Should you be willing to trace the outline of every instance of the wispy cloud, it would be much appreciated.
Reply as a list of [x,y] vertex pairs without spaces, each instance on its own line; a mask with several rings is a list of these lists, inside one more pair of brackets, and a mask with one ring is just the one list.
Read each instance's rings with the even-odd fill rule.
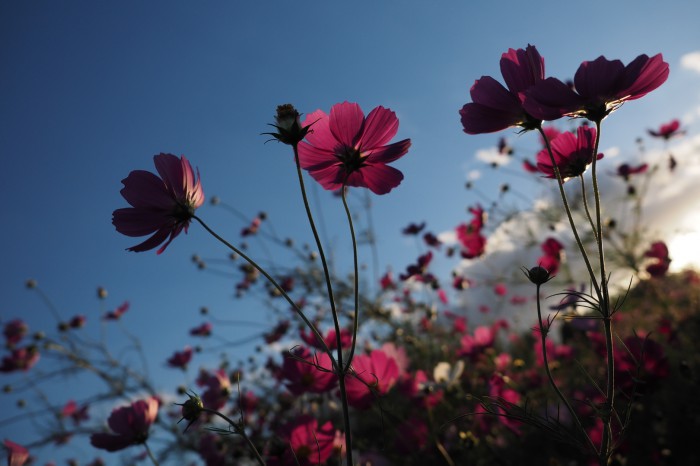
[[694,71],[700,74],[700,51],[691,52],[686,54],[681,57],[681,67],[687,69]]

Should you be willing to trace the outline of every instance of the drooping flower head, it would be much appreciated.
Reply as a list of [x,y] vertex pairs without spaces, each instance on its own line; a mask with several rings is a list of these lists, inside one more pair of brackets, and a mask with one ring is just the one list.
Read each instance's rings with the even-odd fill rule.
[[153,157],[159,176],[147,171],[141,170],[132,171],[122,182],[124,186],[120,193],[132,207],[114,210],[112,222],[118,232],[133,237],[152,235],[145,241],[127,250],[138,252],[147,251],[162,245],[156,254],[161,254],[175,237],[187,229],[196,209],[204,203],[204,195],[200,182],[199,173],[195,174],[188,160],[183,156],[179,158],[175,155],[162,153]]
[[519,126],[526,130],[537,128],[541,122],[526,111],[523,106],[525,92],[544,78],[544,60],[539,54],[534,46],[528,45],[527,49],[510,49],[502,55],[500,63],[501,72],[508,89],[490,76],[483,76],[475,82],[470,91],[472,102],[464,105],[460,112],[464,132],[471,134],[478,134],[496,132],[512,126]]
[[132,445],[141,444],[147,440],[150,427],[156,419],[158,411],[159,403],[156,398],[152,397],[145,400],[139,400],[128,406],[124,406],[113,410],[108,420],[108,425],[113,433],[96,433],[91,435],[90,440],[92,445],[97,448],[104,449],[111,452],[117,451],[128,447]]
[[680,129],[680,122],[677,118],[667,123],[661,125],[658,130],[649,129],[648,132],[651,136],[667,140],[675,136],[683,135],[686,132]]
[[524,109],[534,117],[544,120],[554,120],[566,115],[582,117],[599,122],[626,101],[638,99],[657,88],[666,81],[669,73],[669,67],[660,53],[650,58],[644,54],[639,56],[626,66],[619,60],[609,60],[602,56],[592,61],[584,61],[579,67],[574,78],[575,89],[556,78],[548,78],[538,83],[529,90],[524,101]]
[[312,130],[299,145],[299,163],[326,190],[337,190],[344,186],[366,187],[376,194],[385,194],[400,184],[404,175],[398,170],[387,165],[406,154],[411,144],[410,139],[405,139],[391,144],[387,144],[396,134],[399,122],[394,112],[381,106],[375,108],[365,117],[359,105],[355,103],[344,102],[332,106],[329,116],[319,109],[306,116],[305,123],[313,124]]
[[[593,162],[593,154],[596,137],[596,132],[595,128],[584,126],[580,126],[577,130],[577,136],[570,132],[564,132],[551,141],[551,147],[554,160],[560,172],[562,179],[576,177],[584,173],[588,165]],[[548,151],[544,149],[537,154],[537,165],[539,170],[548,178],[556,178],[553,167],[551,158]],[[598,154],[596,159],[601,159],[604,154]]]

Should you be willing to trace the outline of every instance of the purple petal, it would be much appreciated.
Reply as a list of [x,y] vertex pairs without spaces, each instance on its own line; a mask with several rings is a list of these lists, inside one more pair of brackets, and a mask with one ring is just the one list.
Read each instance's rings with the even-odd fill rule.
[[167,190],[163,181],[154,174],[150,172],[142,170],[134,170],[121,182],[124,186],[120,192],[127,202],[131,205],[137,207],[167,209],[171,209],[175,202]]
[[157,211],[133,208],[123,208],[114,210],[112,222],[118,232],[128,236],[135,237],[142,236],[150,234],[159,229],[170,228],[174,223],[174,219],[165,211]]
[[521,112],[517,113],[499,110],[474,103],[468,103],[460,110],[461,120],[464,132],[468,134],[480,134],[500,131],[511,126],[515,126],[522,118]]
[[313,170],[309,170],[309,174],[326,190],[336,190],[341,188],[343,184],[343,179],[345,175],[345,171],[340,163],[338,163],[333,165]]
[[303,141],[298,146],[300,166],[305,169],[310,170],[323,168],[329,165],[338,163],[338,160],[333,153],[325,146],[313,146]]
[[132,445],[133,443],[132,439],[120,435],[116,435],[105,433],[96,433],[91,435],[90,440],[91,443],[94,447],[106,450],[112,452],[124,449]]
[[627,100],[632,100],[640,98],[657,88],[667,80],[669,73],[669,67],[668,63],[664,62],[662,54],[658,54],[650,58],[646,55],[641,55],[631,62],[625,69],[625,89],[621,91],[619,97],[627,97]]
[[547,78],[534,86],[526,92],[526,96],[523,105],[525,111],[536,119],[547,120],[554,120],[579,109],[585,104],[585,100],[577,94],[567,85],[561,81],[555,78]]
[[173,154],[168,154],[162,153],[154,157],[154,163],[157,170],[168,190],[172,194],[175,199],[185,199],[185,188],[183,166],[181,159]]
[[512,49],[502,55],[500,66],[502,75],[509,89],[514,95],[518,95],[524,92],[538,82],[544,79],[544,60],[537,51],[534,46],[529,45],[525,50],[521,49],[516,50]]
[[[171,231],[170,229],[160,229],[152,236],[143,242],[131,247],[127,248],[127,250],[135,252],[142,252],[146,251],[151,250],[157,247],[167,239]],[[172,235],[169,242],[173,240]]]
[[355,103],[344,102],[335,105],[331,108],[329,122],[330,131],[338,142],[350,147],[355,147],[358,141],[364,120],[364,115],[359,105]]
[[583,62],[578,69],[575,75],[574,81],[577,92],[583,97],[588,100],[596,100],[600,102],[604,102],[615,95],[618,90],[624,85],[624,66],[620,60],[609,61],[604,56],[600,56],[596,60]]

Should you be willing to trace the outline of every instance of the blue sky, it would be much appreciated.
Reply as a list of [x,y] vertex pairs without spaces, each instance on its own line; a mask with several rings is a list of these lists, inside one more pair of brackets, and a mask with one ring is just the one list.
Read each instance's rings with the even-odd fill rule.
[[[23,288],[24,279],[34,277],[67,317],[82,312],[93,324],[100,315],[94,289],[104,285],[111,294],[105,305],[111,309],[128,299],[132,305],[126,322],[144,341],[154,367],[184,345],[185,330],[198,323],[197,309],[206,305],[220,317],[264,319],[264,310],[233,301],[231,281],[199,272],[188,261],[194,252],[206,257],[224,256],[225,251],[196,224],[159,256],[152,252],[137,254],[123,250],[138,241],[118,235],[111,224],[111,211],[126,205],[119,193],[122,179],[133,169],[152,169],[152,155],[162,152],[185,154],[200,171],[206,196],[218,195],[249,216],[265,210],[280,233],[309,240],[289,150],[280,144],[263,144],[277,104],[291,102],[304,114],[346,100],[358,102],[366,112],[379,104],[394,110],[401,121],[397,138],[412,138],[410,153],[394,164],[406,175],[402,184],[389,195],[373,198],[382,264],[399,270],[412,260],[416,249],[399,238],[400,229],[411,221],[426,221],[435,232],[450,229],[465,219],[464,207],[478,200],[463,189],[470,163],[487,173],[480,182],[483,191],[493,195],[502,181],[472,160],[476,150],[496,144],[499,135],[467,136],[462,132],[457,111],[469,100],[468,87],[483,74],[500,78],[498,63],[503,51],[534,44],[545,58],[547,75],[570,78],[580,63],[603,55],[628,62],[641,53],[662,53],[671,66],[669,82],[643,99],[625,105],[607,124],[605,145],[628,147],[648,128],[692,112],[700,105],[699,75],[679,67],[681,56],[700,49],[700,3],[690,0],[661,3],[653,1],[607,2],[595,0],[582,5],[558,1],[522,2],[330,1],[264,2],[152,2],[34,1],[0,3],[0,149],[5,173],[0,189],[6,211],[0,235],[3,263],[1,321],[24,317],[35,330],[53,323],[38,298]],[[198,213],[218,231],[234,240],[243,223],[206,204]],[[345,228],[336,200],[319,191],[331,238],[345,242]],[[535,147],[534,137],[503,133],[522,145]],[[687,131],[697,133],[699,123],[691,121]],[[250,330],[233,328],[232,339]],[[20,443],[28,434],[11,433]],[[171,379],[165,378],[163,389],[172,388]],[[341,268],[350,262],[340,255]],[[1,425],[2,438],[11,434]]]

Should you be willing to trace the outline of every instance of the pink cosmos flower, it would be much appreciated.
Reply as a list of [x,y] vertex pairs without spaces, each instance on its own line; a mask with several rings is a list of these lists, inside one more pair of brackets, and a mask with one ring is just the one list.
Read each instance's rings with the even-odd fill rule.
[[125,301],[122,305],[119,306],[116,310],[107,312],[103,318],[103,320],[119,320],[123,314],[127,312],[130,306],[129,302]]
[[681,135],[685,133],[685,131],[680,130],[680,123],[678,119],[675,119],[670,122],[661,125],[658,130],[653,130],[649,129],[648,132],[651,136],[667,140],[675,136]]
[[64,406],[61,411],[61,417],[66,418],[70,417],[76,425],[81,423],[81,422],[89,419],[88,411],[89,405],[83,405],[82,407],[78,407],[78,404],[73,400],[69,400]]
[[212,324],[208,322],[205,322],[200,325],[191,329],[190,331],[190,335],[195,336],[203,337],[207,337],[211,335],[212,331]]
[[622,177],[625,181],[629,181],[630,176],[637,174],[641,174],[646,172],[648,168],[648,164],[644,163],[637,166],[632,166],[626,163],[623,163],[617,167],[616,175]]
[[199,386],[206,387],[206,389],[202,395],[201,398],[205,407],[216,410],[220,409],[225,405],[229,398],[232,390],[231,380],[224,369],[219,369],[210,373],[202,369],[196,381]]
[[665,275],[669,268],[671,261],[668,248],[663,241],[658,241],[651,244],[648,250],[643,255],[654,260],[646,267],[647,272],[653,277],[661,277]]
[[6,347],[13,347],[22,340],[23,337],[28,333],[29,329],[28,325],[24,321],[20,319],[16,319],[6,323],[3,332],[4,337],[5,335],[6,343]]
[[183,351],[176,351],[167,361],[168,366],[174,368],[179,368],[185,371],[187,367],[192,358],[193,353],[193,349],[187,345]]
[[565,115],[585,117],[592,121],[600,121],[626,101],[638,99],[657,88],[666,81],[669,73],[669,64],[663,61],[661,53],[650,58],[646,55],[640,55],[626,66],[619,60],[608,60],[602,56],[593,61],[586,61],[581,64],[574,77],[575,91],[567,84],[555,78],[548,78],[541,81],[528,90],[523,105],[526,111],[536,118],[544,120],[555,120]]
[[468,134],[478,134],[496,132],[512,126],[520,126],[525,129],[533,129],[538,127],[542,121],[533,118],[523,107],[525,92],[544,78],[544,60],[539,54],[534,46],[528,45],[526,49],[510,49],[502,55],[500,63],[501,72],[508,89],[489,76],[483,76],[475,82],[470,91],[472,102],[464,105],[460,112],[464,132]]
[[5,439],[3,445],[7,448],[8,452],[8,466],[22,466],[27,463],[30,457],[28,449],[16,443],[9,440]]
[[370,407],[375,397],[386,394],[395,385],[399,378],[399,368],[395,360],[391,358],[382,350],[374,350],[368,355],[358,355],[354,357],[352,364],[354,371],[353,376],[346,379],[346,391],[348,400],[348,404],[359,409],[365,409]]
[[[320,349],[323,348],[311,330],[304,327],[299,332],[301,339],[310,346]],[[329,349],[333,350],[337,348],[337,341],[335,329],[329,329],[324,338],[323,337],[325,343]],[[346,348],[350,346],[352,342],[352,332],[344,327],[340,332],[341,347]]]
[[18,371],[27,371],[33,367],[38,361],[40,357],[40,354],[37,347],[33,345],[21,348],[13,349],[10,355],[3,358],[0,367],[0,372],[8,373]]
[[285,379],[287,388],[292,394],[297,395],[308,392],[315,393],[324,393],[331,389],[336,383],[336,376],[332,371],[332,363],[327,353],[321,353],[316,355],[311,353],[307,348],[302,347],[299,347],[286,354],[281,371],[281,375]]
[[150,172],[142,170],[134,170],[122,182],[124,186],[120,193],[132,207],[114,210],[112,222],[118,232],[131,237],[138,237],[153,234],[149,239],[127,250],[138,252],[150,250],[162,245],[156,253],[161,254],[175,237],[182,231],[186,232],[196,209],[204,203],[204,195],[199,178],[199,172],[196,177],[189,162],[183,155],[180,159],[176,155],[162,153],[154,157],[154,162],[160,177]]
[[139,400],[128,406],[121,407],[113,410],[108,420],[108,424],[110,428],[114,433],[96,433],[91,435],[90,440],[92,445],[97,448],[104,449],[111,452],[117,451],[128,447],[132,445],[144,443],[147,439],[150,426],[156,419],[158,412],[159,402],[154,396],[145,400]]
[[290,320],[282,320],[269,332],[264,334],[263,337],[266,343],[270,344],[280,340],[286,333],[290,326]]
[[396,134],[398,127],[398,120],[394,112],[381,106],[375,108],[366,117],[357,103],[342,102],[333,106],[328,116],[321,109],[311,113],[305,119],[305,124],[312,124],[312,130],[299,145],[299,162],[302,167],[327,190],[337,190],[344,186],[366,187],[376,194],[386,194],[401,183],[404,175],[396,169],[387,165],[406,154],[411,144],[410,139],[405,139],[392,144],[387,144]]
[[[596,129],[586,126],[580,126],[577,130],[577,135],[567,132],[561,134],[551,141],[551,147],[555,162],[560,171],[561,177],[565,180],[569,178],[576,177],[584,173],[588,165],[592,163],[593,159],[593,152],[596,136]],[[537,165],[539,170],[548,178],[555,178],[552,162],[548,152],[545,148],[537,154]],[[597,159],[602,159],[603,153],[597,155]]]
[[282,437],[286,439],[291,449],[286,451],[282,460],[279,464],[290,465],[308,466],[324,464],[330,457],[333,454],[336,437],[336,432],[330,421],[319,427],[316,419],[308,415],[304,415],[299,417],[294,421],[284,426],[281,430]]

